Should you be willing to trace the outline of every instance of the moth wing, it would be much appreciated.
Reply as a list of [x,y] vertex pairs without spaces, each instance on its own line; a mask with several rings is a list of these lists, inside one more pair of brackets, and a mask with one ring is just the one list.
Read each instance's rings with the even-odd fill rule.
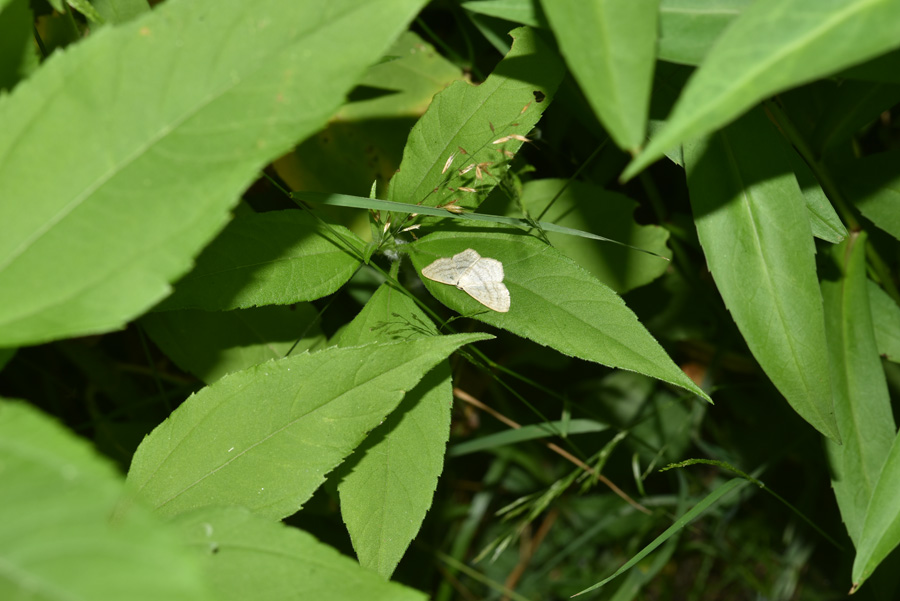
[[481,256],[474,249],[467,249],[451,257],[456,268],[461,276],[473,266],[481,260],[482,260]]
[[428,279],[441,283],[452,285],[457,285],[461,274],[452,258],[440,258],[425,267],[421,270],[421,274]]
[[500,312],[508,312],[511,304],[510,294],[506,286],[502,283],[504,276],[502,263],[498,260],[487,258],[482,258],[472,265],[467,271],[460,276],[457,286],[477,301],[490,309]]

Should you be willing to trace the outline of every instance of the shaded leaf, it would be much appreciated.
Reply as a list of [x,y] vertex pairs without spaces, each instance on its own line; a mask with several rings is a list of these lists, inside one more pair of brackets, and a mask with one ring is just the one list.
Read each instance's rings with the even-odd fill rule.
[[282,359],[290,350],[296,355],[325,342],[318,324],[318,311],[308,303],[288,306],[273,306],[221,312],[190,310],[155,312],[144,316],[140,322],[156,345],[180,368],[195,375],[207,383],[211,383],[228,373],[232,373],[272,359]]
[[441,302],[452,309],[559,351],[563,354],[641,373],[679,386],[704,398],[709,399],[673,362],[618,295],[557,250],[529,236],[504,233],[500,229],[484,232],[462,230],[433,233],[408,246],[417,272],[438,258],[452,256],[468,248],[475,249],[481,256],[501,260],[505,274],[504,283],[511,294],[511,308],[507,314],[488,310],[461,290],[423,278],[426,288]]
[[684,146],[691,201],[699,238],[710,269],[724,301],[755,358],[794,409],[815,428],[833,440],[840,440],[832,405],[823,311],[814,258],[815,250],[804,200],[788,161],[782,141],[761,111],[755,111],[708,139]]
[[450,62],[413,32],[405,32],[387,52],[387,56],[398,58],[371,66],[360,80],[345,104],[322,130],[275,163],[276,171],[293,190],[312,190],[368,196],[373,180],[378,184],[378,192],[382,193],[399,166],[409,131],[428,107],[434,95],[451,83],[463,77],[461,69]]
[[879,286],[869,279],[867,287],[877,350],[880,355],[891,361],[900,363],[900,306]]
[[482,333],[349,348],[334,348],[266,363],[227,376],[190,397],[142,442],[135,455],[127,479],[138,495],[162,514],[172,515],[205,505],[219,504],[244,506],[263,516],[280,519],[296,512],[324,480],[324,475],[338,465],[394,409],[425,373],[461,345],[490,338]]
[[455,444],[448,449],[448,456],[456,457],[478,452],[491,450],[501,447],[531,440],[556,437],[562,434],[566,436],[576,434],[606,431],[610,425],[589,419],[573,419],[571,420],[562,420],[523,426],[517,429],[511,429],[491,434],[483,435],[473,439]]
[[900,85],[889,83],[857,81],[842,81],[835,91],[827,97],[828,104],[821,115],[817,117],[815,130],[810,141],[811,146],[820,155],[837,145],[850,139],[864,127],[877,120],[883,112],[900,102]]
[[176,284],[174,293],[159,305],[156,310],[190,309],[225,310],[275,304],[286,304],[317,299],[337,291],[360,266],[364,243],[354,234],[342,226],[324,224],[303,210],[283,210],[258,214],[244,213],[237,216],[197,259],[195,268]]
[[38,60],[33,41],[33,17],[28,0],[4,0],[0,5],[0,57],[4,58],[0,62],[0,90],[10,90],[22,79],[37,67]]
[[[300,2],[261,1],[250,4],[200,0],[192,2],[164,2],[155,10],[118,27],[107,27],[63,52],[54,53],[34,76],[0,101],[0,197],[17,201],[0,203],[0,345],[29,344],[118,328],[168,295],[170,282],[188,270],[193,256],[223,227],[227,212],[263,166],[324,124],[365,66],[382,53],[425,1],[419,0]],[[47,178],[45,156],[54,156],[54,175]]]
[[207,556],[206,571],[220,601],[282,601],[286,599],[314,599],[318,601],[347,601],[363,597],[368,601],[423,601],[427,598],[420,592],[389,582],[301,530],[261,518],[239,508],[203,508],[178,517],[175,521],[195,547]]
[[617,145],[634,153],[644,143],[655,60],[659,0],[633,0],[626,2],[600,0],[585,2],[581,0],[543,0],[543,7],[568,65],[598,117]]
[[198,563],[172,531],[141,506],[132,504],[114,520],[109,519],[125,498],[122,479],[108,460],[96,454],[89,443],[74,436],[53,420],[23,402],[0,401],[0,461],[3,483],[0,487],[0,561],[3,565],[0,594],[5,599],[63,599],[75,601],[157,601],[161,599],[180,601],[209,599]]
[[842,517],[851,539],[858,546],[869,502],[896,433],[889,395],[882,366],[877,352],[867,290],[865,256],[866,234],[860,233],[833,249],[844,275],[838,281],[822,281],[828,329],[828,347],[831,359],[835,414],[843,442],[840,446],[829,442],[828,447],[834,477],[832,483]]
[[854,589],[859,588],[878,566],[900,543],[900,478],[900,436],[895,436],[874,489],[866,512],[861,534],[857,546],[857,554],[854,561],[852,576]]
[[804,197],[810,224],[813,235],[818,238],[835,244],[841,242],[848,234],[847,230],[810,168],[796,151],[788,151],[788,159]]
[[895,25],[900,19],[900,4],[894,0],[758,0],[747,7],[722,35],[679,99],[665,127],[626,169],[622,178],[632,177],[677,144],[708,133],[736,118],[759,101],[776,93],[814,80],[874,57],[900,46]]
[[[542,219],[566,227],[602,234],[625,244],[671,258],[671,252],[667,246],[668,230],[655,225],[639,225],[632,214],[639,204],[625,196],[584,182],[555,179],[542,179],[529,182],[524,187],[521,202],[531,215],[538,216],[565,185],[565,189]],[[659,257],[638,252],[618,245],[606,244],[593,240],[559,234],[548,231],[547,238],[554,246],[598,278],[602,282],[620,294],[650,282],[666,271],[671,263]]]
[[658,56],[661,60],[695,66],[700,64],[723,31],[738,17],[745,8],[751,4],[752,0],[660,0],[659,30],[660,29]]
[[499,18],[529,26],[545,28],[549,25],[538,0],[479,0],[477,1],[464,2],[460,5],[467,10],[476,13]]
[[[350,460],[349,471],[338,484],[342,515],[361,565],[389,578],[418,531],[429,508],[442,470],[450,426],[450,412],[453,400],[449,365],[441,363],[425,376],[410,392],[379,428],[369,435]],[[354,346],[374,341],[413,340],[437,335],[437,329],[408,296],[384,283],[374,294],[360,313],[341,333],[338,342],[339,346]]]
[[90,0],[96,10],[107,23],[114,24],[121,24],[126,22],[151,10],[147,0]]
[[900,174],[896,168],[900,161],[900,151],[888,151],[847,162],[840,166],[840,185],[862,214],[880,228],[900,241]]
[[[513,135],[526,136],[549,104],[564,74],[564,67],[552,49],[544,43],[534,31],[528,28],[518,28],[509,33],[515,39],[511,51],[484,82],[477,87],[459,80],[434,97],[432,104],[410,133],[399,172],[391,179],[388,200],[436,207],[456,200],[457,207],[475,208],[480,204],[507,170],[510,158],[503,151],[514,154],[524,142],[511,138],[499,144],[493,143]],[[473,167],[483,162],[490,174],[478,179],[478,171]],[[460,187],[477,189],[476,193],[455,191]],[[406,215],[399,215],[396,220],[406,220]],[[452,155],[454,159],[448,167],[447,161]],[[459,173],[469,167],[465,174]]]

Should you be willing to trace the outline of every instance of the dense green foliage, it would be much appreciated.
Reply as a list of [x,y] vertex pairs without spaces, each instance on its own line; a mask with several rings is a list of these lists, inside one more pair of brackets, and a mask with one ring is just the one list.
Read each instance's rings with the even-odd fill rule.
[[252,2],[111,0],[0,0],[0,600],[532,599],[776,599],[897,598],[900,533],[900,444],[893,412],[900,396],[900,140],[900,0],[256,0]]

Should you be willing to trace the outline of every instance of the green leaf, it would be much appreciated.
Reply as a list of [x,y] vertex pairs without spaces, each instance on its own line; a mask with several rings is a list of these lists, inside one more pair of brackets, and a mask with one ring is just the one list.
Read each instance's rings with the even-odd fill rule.
[[725,303],[755,358],[797,413],[828,438],[841,440],[833,413],[823,312],[814,259],[815,249],[803,196],[789,165],[785,145],[761,111],[755,111],[710,138],[684,146],[688,183],[697,231],[712,275]]
[[208,384],[226,375],[272,359],[281,359],[291,352],[298,354],[324,343],[324,336],[318,326],[318,310],[307,302],[290,306],[273,306],[222,312],[209,312],[194,310],[155,312],[144,316],[140,321],[153,341],[178,367],[195,375]]
[[337,291],[359,267],[364,243],[354,234],[342,226],[324,224],[304,210],[283,210],[258,214],[246,213],[239,214],[198,258],[194,269],[176,284],[174,293],[158,306],[157,310],[189,309],[224,310],[274,304],[286,304],[317,299]]
[[244,506],[268,518],[279,519],[295,513],[320,485],[326,474],[340,463],[394,409],[425,373],[462,345],[491,337],[483,334],[470,334],[350,348],[334,348],[266,363],[227,376],[190,397],[142,442],[135,454],[127,479],[139,496],[163,514],[174,515],[199,506],[220,504]]
[[573,419],[547,422],[524,426],[520,428],[501,431],[493,434],[483,435],[477,438],[456,444],[449,448],[448,455],[454,457],[461,456],[477,452],[490,450],[526,441],[560,436],[560,434],[567,435],[600,432],[608,430],[610,425],[589,419]]
[[747,7],[720,38],[679,99],[665,127],[626,169],[622,178],[629,179],[676,145],[710,132],[734,119],[761,100],[779,92],[825,76],[900,46],[895,25],[900,19],[900,4],[894,0],[758,0]]
[[893,362],[900,363],[900,306],[879,286],[874,282],[869,280],[867,285],[877,350],[880,355]]
[[88,0],[66,0],[67,4],[72,8],[76,10],[84,16],[92,24],[102,24],[106,21]]
[[543,7],[568,65],[598,117],[619,147],[636,153],[644,141],[648,115],[651,85],[655,61],[659,0],[631,0],[627,2],[600,0],[543,0]]
[[863,215],[880,228],[900,241],[900,174],[897,169],[900,159],[900,151],[891,151],[868,156],[861,159],[849,161],[839,167],[839,184]]
[[813,235],[818,238],[835,244],[840,243],[848,234],[847,230],[810,168],[798,153],[791,150],[788,154],[788,159],[806,202],[807,213]]
[[326,190],[334,192],[367,196],[373,181],[377,181],[379,193],[383,193],[390,179],[398,169],[409,132],[427,108],[434,95],[453,82],[463,78],[462,71],[414,33],[406,31],[387,52],[387,56],[398,58],[370,66],[346,102],[323,130],[306,140],[293,151],[277,160],[275,166],[280,177],[294,190]]
[[603,586],[635,565],[698,517],[721,498],[739,487],[745,486],[748,482],[742,478],[735,478],[719,486],[696,505],[677,519],[674,524],[667,529],[660,535],[622,566],[615,573],[594,585],[577,593],[573,597],[596,589]]
[[546,17],[540,7],[538,0],[480,0],[476,1],[462,2],[461,7],[471,12],[499,18],[529,26],[547,28],[547,22]]
[[828,347],[831,359],[835,414],[843,443],[839,445],[829,442],[828,447],[834,476],[832,484],[841,514],[851,539],[858,548],[869,502],[896,433],[889,395],[882,365],[877,353],[867,289],[865,256],[866,234],[862,231],[834,249],[833,253],[840,263],[844,275],[838,281],[822,281],[828,331]]
[[878,120],[881,115],[900,101],[900,85],[891,83],[856,81],[849,80],[841,82],[839,87],[826,99],[828,103],[821,115],[816,117],[816,125],[810,144],[819,157],[828,150],[851,139],[867,126]]
[[727,26],[738,17],[745,8],[751,4],[752,0],[661,0],[660,4],[658,54],[658,58],[665,61],[695,66],[701,64],[711,48]]
[[[164,3],[148,14],[117,27],[106,27],[64,52],[54,53],[36,74],[0,101],[0,197],[16,201],[0,203],[0,345],[30,344],[118,328],[168,295],[170,282],[189,270],[191,259],[221,228],[241,192],[257,177],[260,168],[323,125],[366,65],[382,53],[425,1],[421,0],[387,0],[375,3],[359,0],[233,3],[201,0]],[[54,168],[48,173],[46,159],[52,155]]]
[[[513,138],[498,144],[493,143],[512,135],[526,136],[538,121],[543,111],[549,104],[564,74],[564,66],[551,48],[530,28],[518,28],[509,33],[515,39],[511,51],[482,84],[477,86],[458,81],[434,97],[432,104],[410,133],[399,172],[392,178],[388,195],[389,200],[435,207],[456,200],[456,205],[470,209],[478,206],[508,169],[509,157],[501,151],[515,153],[524,142]],[[479,180],[474,165],[485,163],[489,173]],[[460,187],[475,188],[477,193],[456,191]],[[452,155],[454,159],[448,167],[447,162]],[[472,167],[467,173],[459,174],[468,167]],[[401,221],[407,216],[396,216]]]
[[857,552],[853,566],[852,577],[854,590],[858,589],[879,565],[900,543],[900,467],[900,434],[894,440],[874,488],[866,513],[861,535],[857,545]]
[[707,395],[679,369],[618,295],[557,250],[530,236],[505,233],[498,229],[487,232],[467,231],[433,233],[408,246],[417,272],[439,258],[450,257],[471,247],[482,256],[502,261],[505,274],[504,282],[511,295],[511,309],[507,314],[490,311],[456,287],[421,278],[427,289],[442,303],[454,310],[554,349],[566,355],[638,372],[679,386],[708,400]]
[[647,250],[661,256],[638,253],[624,246],[605,244],[593,240],[547,232],[547,238],[554,246],[598,278],[602,282],[620,294],[651,282],[665,272],[671,264],[659,256],[671,258],[671,251],[667,248],[668,230],[657,225],[640,225],[635,222],[633,214],[639,204],[625,196],[584,182],[555,179],[541,179],[526,183],[520,201],[532,216],[540,215],[556,195],[565,187],[543,218],[550,222],[578,230],[600,233],[630,246]]
[[111,24],[121,24],[126,22],[151,10],[147,0],[90,0],[96,10],[105,21]]
[[89,443],[74,436],[53,420],[23,402],[0,401],[0,461],[3,484],[0,488],[0,562],[3,566],[0,582],[0,599],[23,599],[117,601],[199,600],[208,598],[197,560],[168,527],[157,520],[142,506],[132,504],[114,520],[109,519],[125,498],[122,479],[108,460],[99,456]]
[[361,567],[357,563],[305,532],[279,523],[273,523],[241,509],[216,507],[200,509],[178,517],[175,521],[195,547],[206,555],[206,570],[220,601],[282,601],[286,599],[314,599],[318,601],[346,601],[363,598],[367,601],[425,601],[426,595],[395,583],[386,582],[378,575]]
[[[349,470],[338,485],[342,515],[361,565],[389,578],[419,529],[430,506],[442,468],[450,426],[450,412],[453,400],[449,365],[444,361],[426,375],[406,396],[397,409],[390,414],[383,425],[373,432],[355,452]],[[375,293],[357,317],[340,333],[338,346],[352,346],[374,341],[411,340],[437,336],[437,329],[408,296],[384,283]]]
[[10,90],[21,80],[37,67],[38,61],[33,39],[33,17],[28,0],[3,0],[0,4],[0,57],[4,57],[0,62],[0,90]]

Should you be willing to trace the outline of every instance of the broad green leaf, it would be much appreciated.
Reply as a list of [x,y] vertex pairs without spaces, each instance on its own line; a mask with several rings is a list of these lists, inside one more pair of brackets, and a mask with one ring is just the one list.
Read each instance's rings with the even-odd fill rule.
[[900,543],[900,467],[900,434],[894,439],[872,494],[865,516],[853,566],[852,577],[854,590],[858,588],[872,573],[878,566]]
[[268,518],[279,519],[295,513],[320,485],[325,475],[340,463],[389,414],[428,371],[462,345],[489,338],[481,333],[348,348],[334,348],[266,363],[227,376],[190,397],[142,442],[135,455],[127,479],[139,497],[165,515],[174,515],[206,504],[240,505]]
[[609,429],[609,425],[590,419],[575,419],[571,420],[562,420],[523,426],[519,428],[506,430],[492,434],[484,435],[468,441],[455,444],[448,449],[448,456],[456,457],[482,451],[486,451],[509,445],[531,440],[557,437],[561,435],[566,436],[576,434],[601,432]]
[[437,259],[450,257],[471,247],[482,256],[502,261],[505,274],[504,283],[511,294],[511,308],[507,314],[491,311],[455,287],[421,278],[429,292],[451,309],[555,349],[563,354],[644,374],[673,384],[707,399],[707,395],[679,369],[618,295],[557,250],[530,236],[508,233],[498,229],[486,232],[460,230],[433,233],[408,246],[417,272]]
[[[170,292],[169,283],[190,269],[191,258],[223,227],[228,211],[263,166],[326,123],[366,65],[383,52],[423,4],[424,0],[354,0],[232,3],[198,0],[166,2],[145,15],[116,27],[105,27],[63,52],[54,53],[36,74],[0,101],[0,212],[0,345],[28,344],[114,329],[150,308]],[[46,158],[52,155],[54,168],[48,172]]]
[[197,601],[208,598],[198,562],[170,529],[153,517],[144,507],[132,503],[112,521],[110,517],[126,497],[122,479],[108,460],[98,455],[89,443],[74,436],[55,421],[23,402],[0,401],[0,463],[3,483],[0,490],[0,596],[4,600],[20,599],[88,601],[160,601]]
[[827,105],[822,114],[818,116],[810,144],[819,156],[839,144],[847,141],[860,132],[864,127],[873,123],[884,113],[900,101],[900,85],[891,83],[856,81],[849,80],[842,82],[836,90],[826,98]]
[[301,530],[255,516],[241,508],[202,508],[179,517],[175,521],[195,547],[207,557],[206,569],[219,601],[283,601],[288,599],[326,601],[349,601],[360,599],[367,601],[425,601],[426,597],[420,592],[389,582]]
[[840,243],[848,234],[847,230],[828,198],[825,194],[812,171],[799,154],[791,149],[788,153],[788,160],[803,194],[806,203],[807,213],[813,235],[818,238],[835,244]]
[[891,361],[900,363],[900,306],[879,286],[874,282],[869,280],[867,285],[877,350],[880,355]]
[[625,2],[614,0],[542,0],[542,5],[568,65],[599,119],[619,147],[635,153],[644,142],[656,53],[657,21],[659,13],[659,0],[632,0]]
[[146,315],[139,321],[156,345],[180,368],[195,375],[208,384],[226,375],[270,360],[283,358],[290,352],[297,354],[323,344],[324,337],[318,325],[318,311],[307,302],[289,306],[271,306],[240,310],[217,312],[190,310],[155,312]]
[[[524,142],[507,137],[513,135],[526,136],[538,121],[543,111],[549,104],[564,74],[564,66],[551,48],[530,28],[517,28],[510,33],[514,40],[511,51],[484,82],[477,87],[459,80],[434,97],[432,104],[410,133],[399,172],[391,179],[388,200],[435,207],[453,202],[459,207],[474,208],[480,204],[507,170],[510,160],[508,153],[515,153]],[[482,162],[487,172],[478,177],[480,170],[474,167]],[[461,187],[477,189],[475,193],[457,190]],[[406,221],[407,215],[400,215],[397,220]]]
[[534,27],[547,27],[547,21],[538,0],[480,0],[461,3],[462,8],[475,13],[491,16]]
[[22,79],[36,67],[38,61],[33,40],[33,17],[28,0],[3,0],[0,4],[0,67],[0,90],[10,90]]
[[324,224],[304,210],[283,210],[258,214],[244,213],[237,216],[197,259],[195,268],[175,285],[175,292],[159,305],[156,310],[190,309],[225,310],[275,304],[286,304],[317,299],[335,292],[350,278],[360,265],[364,243],[354,234],[342,226]]
[[86,18],[89,23],[98,25],[102,24],[106,21],[88,0],[66,0],[67,4],[72,8],[82,14]]
[[754,111],[712,137],[684,146],[689,191],[699,238],[712,275],[725,303],[756,360],[799,415],[830,439],[841,440],[833,413],[823,311],[814,258],[815,249],[803,196],[791,169],[782,140],[761,111]]
[[748,481],[742,478],[734,478],[720,485],[700,502],[677,519],[674,524],[667,529],[610,576],[590,587],[581,591],[574,596],[580,595],[603,586],[634,566],[670,538],[678,533],[720,499],[732,491],[748,484]]
[[851,161],[841,165],[839,184],[863,215],[880,228],[900,241],[900,174],[897,167],[900,162],[900,151],[889,151]]
[[405,32],[385,54],[396,59],[370,66],[346,103],[331,120],[327,127],[302,143],[291,152],[274,163],[278,173],[293,190],[319,190],[368,196],[373,181],[377,182],[380,194],[399,167],[409,131],[427,108],[434,95],[455,81],[463,78],[462,70],[445,58],[413,32]]
[[151,10],[147,0],[90,0],[96,10],[105,21],[110,24],[121,24],[126,22]]
[[822,281],[828,331],[828,347],[831,358],[835,413],[843,444],[839,446],[829,441],[828,448],[834,477],[832,483],[842,518],[853,541],[858,547],[869,502],[896,433],[889,395],[882,366],[877,352],[867,290],[865,256],[866,235],[863,231],[833,249],[844,275],[838,281]]
[[758,0],[747,7],[718,40],[676,104],[666,126],[625,170],[623,178],[631,178],[674,146],[710,132],[734,119],[761,100],[779,92],[828,75],[886,52],[900,46],[896,25],[900,20],[900,4],[895,0]]
[[[602,234],[623,243],[671,258],[671,251],[667,248],[668,230],[655,225],[640,225],[635,222],[633,214],[638,204],[624,195],[608,191],[584,182],[555,179],[543,179],[530,182],[524,186],[521,202],[532,216],[539,216],[561,189],[566,188],[542,218],[557,225]],[[602,282],[620,294],[648,283],[660,276],[671,264],[660,257],[637,252],[619,245],[606,244],[593,240],[547,232],[547,237],[554,246],[598,278]]]
[[[442,470],[450,426],[450,412],[453,401],[449,366],[445,362],[436,366],[404,398],[398,408],[389,415],[384,424],[368,436],[349,461],[349,471],[338,484],[342,515],[361,565],[389,578],[418,531],[429,508]],[[413,340],[437,335],[436,328],[410,297],[384,283],[375,293],[357,317],[342,331],[338,340],[339,346],[354,346],[374,341]]]
[[661,60],[695,66],[700,64],[723,31],[745,8],[751,4],[752,0],[660,0],[659,30],[660,29],[658,56]]

